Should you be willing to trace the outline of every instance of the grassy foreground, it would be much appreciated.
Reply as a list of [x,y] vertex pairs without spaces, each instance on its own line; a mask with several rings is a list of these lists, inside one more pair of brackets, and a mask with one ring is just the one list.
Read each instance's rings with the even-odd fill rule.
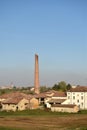
[[51,111],[47,109],[43,110],[38,109],[36,110],[31,110],[17,111],[16,112],[10,111],[8,112],[4,111],[0,111],[0,116],[52,116],[56,115],[54,116],[61,115],[59,116],[66,115],[76,115],[87,114],[87,110],[84,110],[79,112],[75,114],[71,113],[67,113],[57,112],[51,112]]
[[0,127],[0,130],[23,130],[19,128],[5,127]]
[[27,111],[10,112],[0,112],[0,130],[87,130],[87,111],[82,111],[77,114],[61,113],[56,112],[52,112],[45,110],[46,111],[40,110],[25,110]]

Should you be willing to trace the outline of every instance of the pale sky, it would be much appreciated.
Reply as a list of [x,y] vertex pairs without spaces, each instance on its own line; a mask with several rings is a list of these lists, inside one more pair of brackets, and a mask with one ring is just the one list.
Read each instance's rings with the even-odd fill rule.
[[39,56],[39,60],[40,80],[40,85],[44,85],[52,87],[56,82],[64,81],[73,85],[87,85],[87,0],[42,0],[44,1],[38,0],[0,0],[0,86],[5,85],[10,85],[12,81],[14,85],[19,86],[34,86],[34,66],[35,58],[34,56],[36,52]]

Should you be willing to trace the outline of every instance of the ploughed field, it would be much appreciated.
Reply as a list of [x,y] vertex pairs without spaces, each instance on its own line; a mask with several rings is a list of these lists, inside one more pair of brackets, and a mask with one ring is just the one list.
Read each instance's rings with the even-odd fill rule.
[[[8,115],[3,114],[3,116],[0,112],[1,115],[0,116],[0,130],[87,130],[87,114],[83,113],[85,114],[80,113],[78,114],[66,114],[68,113],[60,114],[60,113],[42,112],[42,114],[37,111],[38,114],[35,114],[33,110],[32,113],[33,114],[27,115],[23,113],[23,115],[21,111],[21,115],[19,112],[19,115],[13,112],[13,115],[9,113],[6,114]],[[29,114],[28,112],[27,114]]]

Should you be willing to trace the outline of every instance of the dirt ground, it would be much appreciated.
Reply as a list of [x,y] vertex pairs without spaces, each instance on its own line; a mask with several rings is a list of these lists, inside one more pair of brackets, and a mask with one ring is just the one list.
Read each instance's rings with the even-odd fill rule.
[[69,130],[67,129],[72,130],[81,130],[79,129],[83,130],[80,128],[87,128],[87,115],[65,115],[63,116],[44,116],[46,117],[42,116],[41,117],[39,116],[40,117],[36,116],[38,117],[33,116],[27,117],[0,117],[0,126],[9,127],[22,129],[20,130]]

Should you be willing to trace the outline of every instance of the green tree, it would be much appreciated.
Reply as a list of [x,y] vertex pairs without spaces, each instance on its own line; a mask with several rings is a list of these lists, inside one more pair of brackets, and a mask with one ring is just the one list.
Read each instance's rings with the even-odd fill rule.
[[66,88],[68,89],[66,90],[70,90],[72,86],[70,85],[72,84],[67,84]]
[[67,90],[67,85],[65,81],[61,81],[61,83],[60,81],[58,85],[60,89],[60,90],[65,91]]
[[60,88],[58,84],[56,84],[51,88],[54,90],[59,90]]
[[6,93],[6,91],[5,90],[1,90],[0,93],[1,95]]
[[64,81],[62,81],[57,84],[53,84],[55,85],[51,88],[54,90],[62,91],[66,91],[70,89],[71,87],[71,85],[70,84],[66,84],[66,82]]
[[49,90],[49,88],[45,86],[41,86],[40,88],[40,92],[45,92]]

